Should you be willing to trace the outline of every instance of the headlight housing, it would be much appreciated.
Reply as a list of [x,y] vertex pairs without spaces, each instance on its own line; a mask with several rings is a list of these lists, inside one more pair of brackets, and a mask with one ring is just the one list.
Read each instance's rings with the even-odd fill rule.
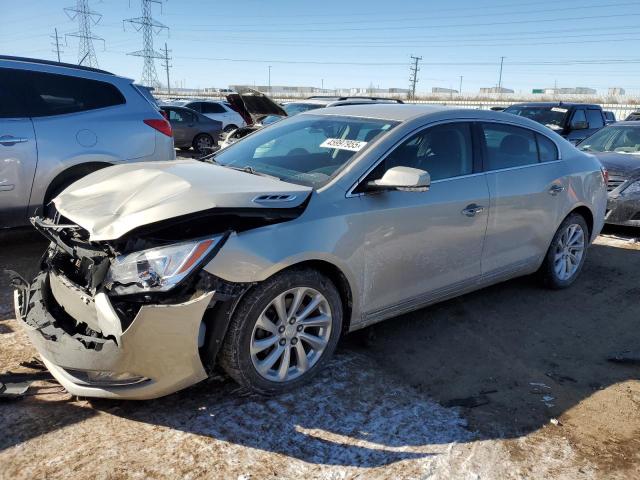
[[624,195],[631,195],[640,194],[640,180],[636,180],[626,187],[621,193]]
[[203,261],[221,241],[223,236],[221,235],[215,237],[168,245],[154,248],[119,256],[111,261],[111,265],[106,278],[106,282],[114,293],[121,294],[168,291],[193,271],[193,269]]

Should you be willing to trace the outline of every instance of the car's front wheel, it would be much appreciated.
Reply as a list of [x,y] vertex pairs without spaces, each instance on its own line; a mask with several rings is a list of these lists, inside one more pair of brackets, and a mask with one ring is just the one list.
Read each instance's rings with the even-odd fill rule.
[[193,143],[193,147],[196,152],[203,154],[211,153],[215,143],[213,139],[210,135],[206,134],[199,134],[194,138]]
[[589,230],[585,220],[581,215],[575,213],[568,216],[559,227],[552,241],[542,266],[539,272],[545,285],[550,288],[557,289],[567,288],[575,281],[583,267],[586,257],[586,251],[588,246]]
[[220,364],[231,377],[243,386],[259,393],[269,395],[281,393],[296,387],[310,380],[326,363],[333,354],[341,333],[343,312],[341,298],[334,284],[325,276],[314,270],[289,270],[276,275],[250,290],[240,302],[233,315],[219,358]]

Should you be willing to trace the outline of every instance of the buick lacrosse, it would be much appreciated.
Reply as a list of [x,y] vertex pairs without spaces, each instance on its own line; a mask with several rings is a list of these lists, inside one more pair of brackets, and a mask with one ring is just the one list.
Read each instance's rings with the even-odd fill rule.
[[606,174],[597,160],[535,121],[499,112],[410,105],[379,104],[337,107],[311,111],[271,125],[230,146],[207,161],[184,160],[119,165],[102,169],[72,184],[54,199],[57,218],[33,218],[33,225],[52,242],[32,283],[14,278],[16,311],[49,370],[70,393],[86,397],[145,399],[169,394],[205,379],[217,364],[241,385],[263,394],[278,394],[308,381],[328,362],[342,334],[495,283],[536,272],[549,288],[566,288],[576,280],[584,264],[588,247],[602,228],[607,199]]

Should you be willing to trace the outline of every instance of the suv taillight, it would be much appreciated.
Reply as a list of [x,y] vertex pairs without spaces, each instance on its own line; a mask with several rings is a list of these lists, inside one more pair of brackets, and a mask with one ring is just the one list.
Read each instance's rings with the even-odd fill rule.
[[144,119],[144,123],[165,135],[171,137],[172,135],[172,129],[170,123],[165,119]]

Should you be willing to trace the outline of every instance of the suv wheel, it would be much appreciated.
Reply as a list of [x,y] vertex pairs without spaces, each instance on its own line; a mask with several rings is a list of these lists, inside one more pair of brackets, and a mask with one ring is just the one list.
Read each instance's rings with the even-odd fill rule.
[[548,287],[554,289],[568,288],[577,278],[584,264],[588,242],[588,227],[583,217],[578,214],[571,214],[562,223],[558,229],[552,241],[540,271],[544,284]]
[[280,273],[260,284],[246,294],[234,312],[224,344],[220,353],[220,363],[226,372],[241,385],[261,394],[270,395],[281,393],[307,382],[324,366],[335,350],[342,328],[342,303],[337,289],[329,279],[314,270],[293,270]]

